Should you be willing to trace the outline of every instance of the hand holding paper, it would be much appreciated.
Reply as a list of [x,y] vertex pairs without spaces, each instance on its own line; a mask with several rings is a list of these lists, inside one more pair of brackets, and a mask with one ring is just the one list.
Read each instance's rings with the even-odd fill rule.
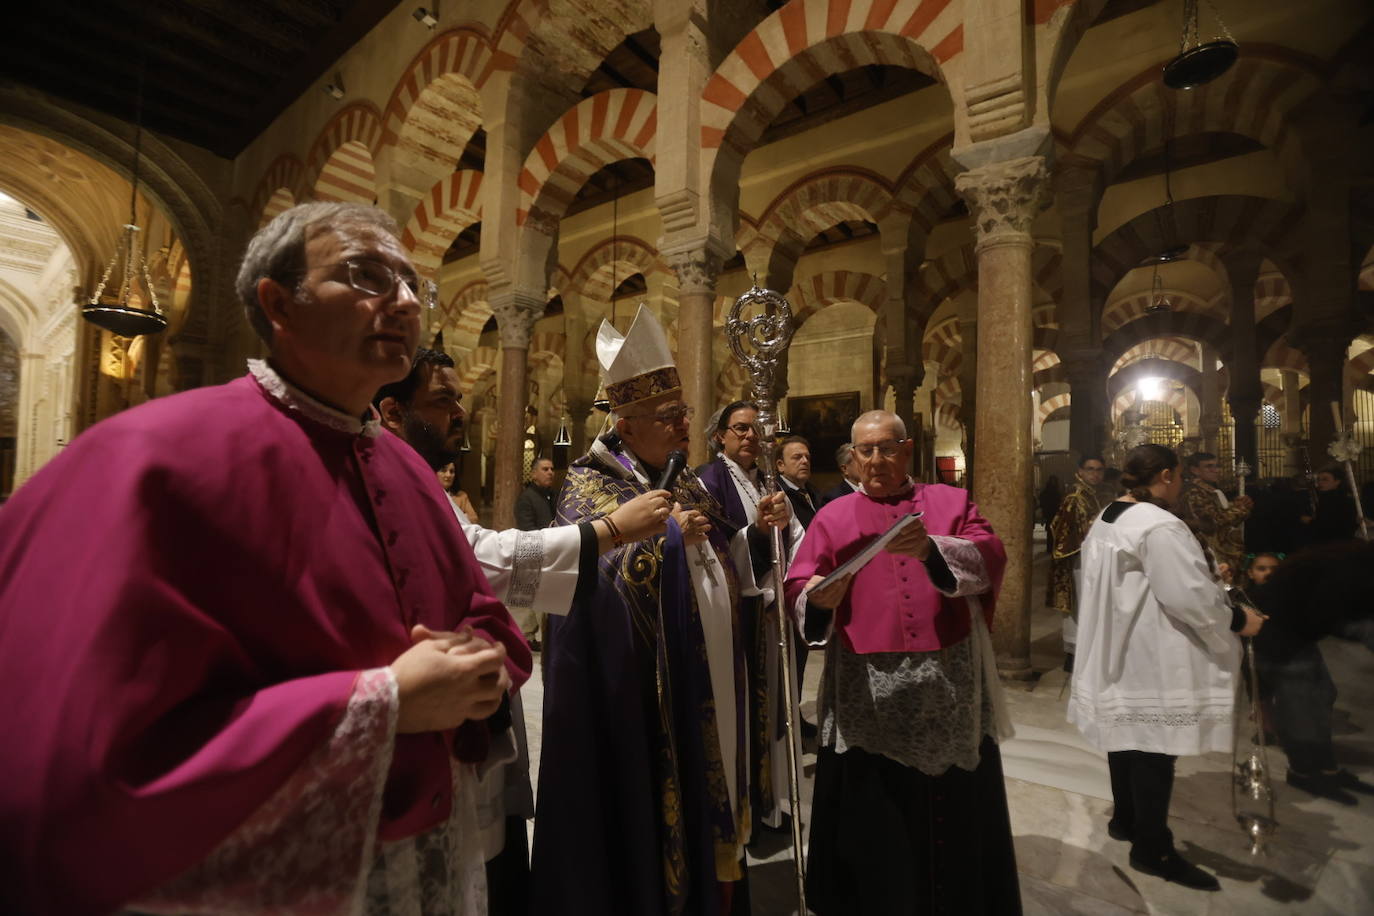
[[917,516],[900,533],[887,543],[884,549],[886,552],[909,556],[924,562],[929,556],[931,548],[931,542],[923,522]]

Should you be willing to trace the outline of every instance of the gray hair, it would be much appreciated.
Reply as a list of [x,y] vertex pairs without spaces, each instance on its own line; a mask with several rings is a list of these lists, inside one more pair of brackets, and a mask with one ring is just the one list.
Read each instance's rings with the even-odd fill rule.
[[235,289],[245,312],[245,317],[260,338],[270,345],[273,337],[272,328],[258,298],[257,287],[261,279],[268,278],[292,288],[305,264],[305,248],[309,241],[322,231],[346,231],[384,233],[400,239],[400,227],[388,213],[373,206],[355,203],[314,202],[297,205],[278,215],[255,234],[249,242],[235,281]]
[[851,427],[851,441],[855,438],[856,432],[862,426],[886,424],[891,426],[898,439],[907,439],[907,433],[904,421],[897,414],[882,410],[871,410],[859,416],[853,423]]
[[853,454],[853,445],[849,442],[845,442],[838,447],[835,453],[836,466],[841,469],[850,462]]

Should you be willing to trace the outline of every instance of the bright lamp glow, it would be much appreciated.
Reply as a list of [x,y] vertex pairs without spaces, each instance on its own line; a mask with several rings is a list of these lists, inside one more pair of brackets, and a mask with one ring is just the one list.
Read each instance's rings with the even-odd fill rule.
[[1164,393],[1164,379],[1156,377],[1147,377],[1139,380],[1137,384],[1137,389],[1142,399],[1147,400],[1158,400],[1162,398]]

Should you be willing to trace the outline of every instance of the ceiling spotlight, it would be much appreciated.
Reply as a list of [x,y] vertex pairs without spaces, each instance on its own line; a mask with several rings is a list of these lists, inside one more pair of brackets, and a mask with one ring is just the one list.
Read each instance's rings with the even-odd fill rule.
[[344,86],[341,74],[336,73],[334,79],[324,85],[323,90],[325,94],[334,99],[339,100],[343,99],[345,92]]
[[1190,246],[1185,244],[1180,244],[1168,247],[1156,254],[1153,258],[1157,263],[1171,263],[1182,259],[1187,255]]
[[428,29],[432,30],[438,25],[438,17],[436,12],[424,7],[417,7],[412,14],[415,19],[427,27]]

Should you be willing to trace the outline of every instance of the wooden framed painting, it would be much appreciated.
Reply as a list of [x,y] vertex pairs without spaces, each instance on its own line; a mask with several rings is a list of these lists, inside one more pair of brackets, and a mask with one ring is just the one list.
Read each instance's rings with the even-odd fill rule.
[[792,432],[809,440],[814,470],[823,473],[834,472],[834,452],[841,444],[849,441],[852,423],[860,414],[860,392],[856,390],[832,394],[789,397],[787,403],[787,419]]

